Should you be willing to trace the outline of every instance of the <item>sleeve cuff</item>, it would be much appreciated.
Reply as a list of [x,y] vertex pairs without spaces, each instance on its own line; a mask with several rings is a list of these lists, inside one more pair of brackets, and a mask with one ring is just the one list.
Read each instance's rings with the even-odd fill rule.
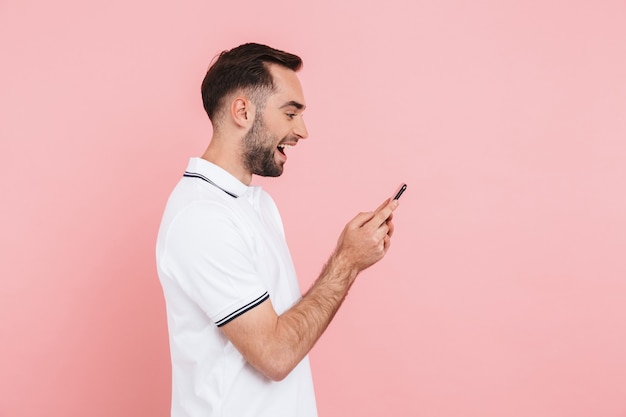
[[220,320],[216,322],[217,327],[221,327],[236,318],[250,310],[259,305],[268,299],[269,299],[269,293],[266,291],[263,295],[252,301],[246,305],[229,314]]

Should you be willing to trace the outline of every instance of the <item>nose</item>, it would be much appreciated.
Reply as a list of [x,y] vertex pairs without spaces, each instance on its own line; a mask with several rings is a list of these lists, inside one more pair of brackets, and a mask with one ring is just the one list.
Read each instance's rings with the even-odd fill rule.
[[294,128],[293,133],[300,139],[306,139],[308,136],[308,132],[306,128],[305,123],[302,117],[300,117],[299,116],[297,125]]

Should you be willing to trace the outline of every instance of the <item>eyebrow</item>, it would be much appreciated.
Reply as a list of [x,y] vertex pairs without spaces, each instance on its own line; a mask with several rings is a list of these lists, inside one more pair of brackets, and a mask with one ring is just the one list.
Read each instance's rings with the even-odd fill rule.
[[292,100],[293,101],[289,101],[281,106],[280,108],[290,107],[292,106],[299,110],[302,110],[306,108],[307,107],[303,104]]

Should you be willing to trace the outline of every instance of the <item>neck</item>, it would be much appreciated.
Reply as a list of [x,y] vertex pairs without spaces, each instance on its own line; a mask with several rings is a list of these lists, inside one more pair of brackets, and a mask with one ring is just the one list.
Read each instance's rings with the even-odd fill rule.
[[202,158],[220,167],[228,172],[244,184],[246,185],[250,185],[252,178],[252,174],[243,165],[240,153],[235,147],[225,141],[214,135],[208,147],[202,156]]

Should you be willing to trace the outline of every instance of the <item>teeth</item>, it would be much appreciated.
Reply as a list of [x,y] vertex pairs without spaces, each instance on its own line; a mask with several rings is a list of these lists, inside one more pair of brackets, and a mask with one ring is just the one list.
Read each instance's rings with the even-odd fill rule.
[[293,146],[294,145],[283,144],[279,144],[278,147],[283,148],[292,148]]

